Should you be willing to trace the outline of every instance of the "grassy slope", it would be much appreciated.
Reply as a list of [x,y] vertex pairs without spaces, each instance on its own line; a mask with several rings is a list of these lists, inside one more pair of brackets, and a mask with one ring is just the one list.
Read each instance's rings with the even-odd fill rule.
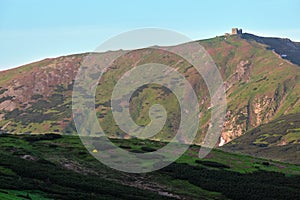
[[[280,58],[270,50],[267,50],[267,46],[263,45],[251,40],[244,40],[237,36],[232,36],[225,39],[225,37],[218,37],[200,42],[208,51],[218,66],[225,81],[233,83],[227,92],[228,111],[232,112],[231,117],[236,117],[236,119],[229,119],[231,124],[245,124],[243,131],[249,130],[258,125],[285,114],[300,112],[300,105],[298,100],[300,88],[300,68]],[[162,92],[162,90],[150,86],[145,88],[132,99],[133,104],[131,112],[137,123],[144,125],[149,122],[148,110],[151,105],[155,103],[159,103],[163,105],[169,113],[169,121],[165,127],[156,137],[163,140],[171,138],[172,134],[176,128],[178,117],[176,110],[178,110],[174,96]],[[126,66],[121,64],[125,61],[120,60],[113,69],[103,76],[103,81],[101,85],[98,89],[98,99],[100,122],[108,133],[114,136],[124,136],[124,133],[115,126],[108,104],[113,84],[125,71],[130,69],[134,61],[126,61]],[[182,63],[178,66],[173,66],[180,69],[179,71],[185,75],[195,88],[200,100],[208,95],[204,82],[197,75],[186,63]],[[210,113],[206,109],[209,105],[209,98],[202,106],[203,115],[200,122],[199,132],[195,141],[200,142],[203,137],[202,133],[207,127],[209,120]],[[174,57],[170,56],[168,60],[161,58],[160,55],[150,51],[143,52],[138,64],[146,63],[151,60],[159,60],[164,64],[171,64]],[[235,80],[236,69],[241,61],[246,61],[249,63],[245,70],[249,69],[249,75]],[[263,108],[258,115],[254,114],[255,110],[255,103],[259,104]],[[135,51],[132,56],[140,56]],[[266,103],[261,100],[266,97]]]
[[[300,85],[299,80],[300,68],[280,58],[266,46],[250,39],[246,40],[236,36],[220,37],[199,41],[210,54],[216,63],[225,81],[231,85],[227,92],[228,109],[236,119],[229,118],[230,122],[234,127],[240,124],[245,124],[243,132],[250,131],[256,126],[284,115],[300,112],[300,103],[299,99]],[[75,78],[71,76],[64,77],[64,75],[76,72],[83,55],[73,55],[54,59],[48,59],[11,70],[0,73],[0,91],[1,99],[10,91],[4,91],[8,87],[18,90],[22,86],[13,85],[14,81],[26,85],[22,88],[31,88],[32,84],[39,84],[43,80],[49,78],[53,72],[57,77],[63,77],[47,85],[45,91],[47,95],[42,92],[40,96],[27,89],[25,93],[16,93],[14,100],[17,104],[17,108],[11,112],[0,110],[0,116],[5,115],[0,122],[0,126],[11,132],[18,133],[25,132],[40,133],[49,132],[70,134],[75,132],[71,117],[71,102],[72,82],[69,81]],[[109,106],[112,88],[117,79],[126,71],[132,68],[132,66],[155,61],[177,68],[189,80],[196,91],[200,102],[208,94],[204,83],[198,74],[185,62],[176,62],[177,57],[173,55],[167,56],[151,50],[137,50],[128,55],[136,59],[128,59],[126,56],[118,60],[114,67],[107,73],[103,75],[102,84],[97,91],[96,106],[100,123],[105,132],[114,137],[127,137],[124,133],[115,126]],[[154,103],[162,104],[169,113],[167,123],[161,132],[156,135],[156,139],[169,140],[173,135],[178,126],[179,116],[177,111],[179,110],[177,102],[174,96],[163,88],[158,88],[154,85],[150,85],[139,92],[132,98],[131,113],[136,122],[141,125],[149,123],[148,109]],[[208,98],[201,107],[202,112],[201,123],[195,142],[199,143],[202,139],[209,122],[210,113],[206,108],[211,105]],[[261,123],[257,122],[257,117],[254,113],[254,104],[258,102],[263,105],[262,99],[267,96],[270,102],[261,110],[260,117]],[[250,72],[237,77],[237,67],[242,61],[249,62],[244,68]],[[285,137],[298,143],[300,137],[298,133],[292,132]],[[27,95],[29,99],[26,103],[16,101],[20,98]],[[299,129],[298,125],[292,129]],[[36,79],[32,79],[34,73]],[[234,134],[233,138],[239,136]],[[39,77],[40,73],[44,75]],[[69,70],[67,74],[65,70]]]
[[[300,167],[295,165],[228,153],[218,150],[214,150],[203,160],[197,159],[198,146],[193,146],[174,164],[159,171],[146,174],[126,174],[108,168],[97,161],[86,151],[77,137],[73,136],[54,137],[50,136],[24,136],[2,135],[0,142],[0,161],[1,165],[0,172],[0,195],[9,198],[19,193],[33,197],[37,197],[65,199],[85,199],[89,197],[94,199],[98,198],[119,199],[143,199],[164,198],[157,194],[163,192],[176,197],[184,197],[188,199],[223,199],[227,197],[235,199],[240,199],[237,195],[246,194],[250,200],[257,194],[262,193],[261,199],[273,196],[269,193],[269,187],[275,188],[279,194],[278,199],[284,199],[284,197],[297,197],[299,190],[299,183]],[[141,141],[136,139],[124,140],[112,139],[114,143],[131,151],[142,151],[146,147],[154,149],[161,147],[164,143],[145,140]],[[245,180],[243,189],[236,186],[241,181]],[[32,160],[21,159],[25,155],[30,155]],[[214,183],[214,187],[209,186],[208,179],[210,183]],[[177,170],[188,170],[181,172]],[[291,192],[286,193],[287,189]],[[283,180],[285,184],[281,185]]]
[[3,200],[19,200],[30,199],[30,198],[34,200],[36,199],[41,200],[48,200],[51,199],[43,196],[47,194],[37,191],[30,191],[30,193],[26,191],[12,190],[0,190],[0,199]]
[[243,38],[244,38],[257,41],[257,42],[265,44],[269,46],[269,49],[273,50],[280,55],[287,55],[287,59],[294,63],[298,65],[300,65],[300,43],[298,42],[294,42],[287,38],[279,38],[265,37],[261,37],[250,34],[243,34]]
[[[235,72],[236,67],[241,60],[249,60],[252,69],[250,75],[250,81],[245,81],[241,80],[234,84],[232,88],[227,92],[228,96],[229,109],[237,109],[242,105],[246,106],[250,98],[251,97],[267,95],[273,96],[280,85],[281,86],[291,83],[285,87],[288,90],[294,90],[289,93],[280,110],[276,116],[280,115],[289,108],[299,95],[299,90],[295,89],[299,87],[299,77],[300,70],[298,66],[290,64],[290,63],[280,58],[270,50],[267,50],[267,46],[261,44],[251,40],[246,40],[242,39],[238,36],[230,36],[225,41],[223,36],[216,39],[211,39],[200,42],[207,50],[211,55],[217,65],[223,73],[223,78],[226,82]],[[299,105],[296,105],[291,109],[284,114],[291,112],[299,112]]]
[[277,119],[253,129],[244,135],[234,140],[222,147],[224,150],[229,151],[239,152],[261,157],[269,158],[273,159],[287,162],[300,164],[299,160],[300,156],[300,144],[299,146],[300,138],[300,128],[299,112],[298,114],[294,114],[282,116]]
[[[2,136],[0,141],[1,145],[0,164],[1,162],[0,174],[1,178],[0,187],[3,191],[12,190],[9,194],[1,194],[7,198],[17,193],[13,191],[18,190],[24,194],[27,194],[34,199],[36,192],[46,198],[65,199],[85,199],[89,198],[96,199],[151,199],[156,198],[161,199],[169,197],[160,196],[157,192],[165,192],[179,196],[184,196],[193,199],[218,199],[222,197],[219,193],[207,191],[180,180],[174,180],[169,176],[155,173],[147,175],[143,174],[139,175],[131,175],[110,169],[100,163],[91,156],[82,145],[78,137],[70,136],[66,136],[56,139],[40,136],[17,136],[9,135]],[[34,160],[27,160],[20,158],[24,155],[31,155]],[[124,145],[130,145],[131,141],[118,141]],[[131,185],[132,187],[126,186]]]
[[[228,108],[237,119],[232,120],[232,124],[247,124],[244,131],[260,124],[251,110],[254,104],[255,98],[260,99],[266,96],[275,100],[261,112],[261,121],[266,122],[283,114],[296,113],[300,111],[300,105],[298,100],[300,88],[299,79],[300,69],[280,58],[271,51],[266,49],[268,47],[251,40],[244,40],[237,36],[230,37],[218,37],[200,42],[211,55],[219,68],[224,80],[230,82],[231,86],[227,92]],[[0,121],[0,126],[5,126],[6,130],[17,133],[22,132],[72,132],[72,125],[68,126],[71,121],[70,98],[72,86],[69,82],[73,77],[68,77],[62,80],[58,79],[56,85],[47,84],[45,91],[49,93],[38,97],[29,91],[25,94],[17,93],[18,95],[29,96],[27,102],[16,102],[19,97],[12,97],[17,104],[14,114],[10,115],[8,111],[0,111],[5,117]],[[115,82],[125,71],[129,70],[132,66],[155,61],[178,68],[181,73],[185,75],[195,89],[200,101],[208,95],[207,88],[201,78],[186,62],[176,63],[177,56],[164,56],[158,52],[142,50],[132,52],[129,56],[135,59],[122,58],[118,60],[115,67],[103,76],[102,84],[98,89],[97,103],[98,115],[106,131],[113,136],[124,136],[123,132],[116,129],[112,120],[111,113],[108,107],[111,91]],[[149,86],[139,93],[137,97],[133,100],[136,106],[132,106],[132,114],[137,122],[142,125],[149,123],[148,110],[153,103],[161,103],[169,113],[168,123],[161,133],[156,136],[162,139],[169,139],[178,125],[178,109],[177,102],[173,95],[160,89],[154,89]],[[0,73],[1,78],[0,87],[5,90],[15,80],[20,81],[23,77],[25,81],[32,74],[38,73],[36,80],[30,80],[38,84],[45,76],[39,77],[40,71],[54,72],[59,76],[63,76],[61,69],[73,68],[75,72],[83,55],[76,55],[54,59],[49,59],[4,72]],[[208,98],[201,107],[203,114],[199,131],[196,141],[199,142],[203,136],[202,132],[206,130],[209,120],[210,112],[206,112],[206,108],[210,105]],[[244,68],[250,72],[243,77],[235,78],[237,66],[243,61],[250,63]],[[24,85],[32,84],[29,79]],[[148,100],[147,105],[142,99]],[[247,114],[247,107],[251,108]],[[17,115],[22,116],[18,120]]]

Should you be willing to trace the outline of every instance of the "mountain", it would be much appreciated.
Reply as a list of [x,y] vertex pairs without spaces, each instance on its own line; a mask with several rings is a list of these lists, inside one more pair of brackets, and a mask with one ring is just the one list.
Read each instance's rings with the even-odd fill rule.
[[[240,35],[227,35],[199,41],[195,41],[203,46],[214,60],[225,82],[228,107],[221,140],[227,143],[249,132],[262,125],[291,114],[300,113],[300,91],[299,44],[285,39],[260,37],[248,34]],[[18,133],[58,133],[71,134],[75,133],[75,128],[72,120],[71,97],[74,80],[79,67],[87,53],[48,59],[26,65],[13,69],[0,72],[0,127],[3,132]],[[99,83],[96,93],[96,108],[99,121],[102,127],[111,137],[128,138],[129,136],[117,127],[112,117],[112,113],[110,109],[110,97],[114,85],[121,75],[135,66],[154,61],[176,68],[178,72],[182,73],[194,89],[199,99],[201,113],[199,130],[194,142],[200,145],[210,124],[210,100],[207,88],[204,81],[194,68],[184,61],[177,62],[179,58],[172,54],[163,54],[153,49],[139,49],[124,55],[115,62],[103,76]],[[151,105],[155,103],[161,104],[166,108],[168,115],[165,127],[151,139],[162,140],[170,140],[179,126],[180,118],[179,106],[175,97],[168,89],[155,84],[151,84],[140,88],[131,98],[130,112],[133,118],[138,125],[147,125],[150,121],[148,112]],[[300,140],[296,139],[292,144],[298,144]],[[295,137],[300,138],[296,133]]]
[[[209,200],[224,199],[248,199],[252,200],[259,199],[300,199],[300,166],[236,154],[228,153],[215,149],[204,159],[198,159],[199,146],[192,145],[184,155],[169,166],[154,172],[137,174],[125,173],[108,167],[94,158],[83,145],[78,136],[62,135],[55,134],[23,135],[1,134],[0,139],[0,199],[61,199],[65,200],[82,199],[139,199],[143,200],[150,199],[189,199],[194,200],[205,199]],[[129,139],[110,139],[115,145],[127,151],[144,153],[161,148],[166,143],[147,140]],[[168,157],[156,158],[163,163]]]
[[300,65],[300,43],[298,42],[294,42],[287,38],[261,37],[251,34],[249,34],[245,33],[244,35],[243,33],[243,38],[248,39],[254,40],[260,43],[267,45],[269,49],[275,52],[281,56],[285,58],[298,65]]
[[282,116],[265,124],[263,124],[247,132],[243,135],[230,142],[222,147],[223,150],[231,152],[237,152],[254,156],[267,158],[284,162],[294,163],[300,165],[300,127],[300,113],[296,113]]

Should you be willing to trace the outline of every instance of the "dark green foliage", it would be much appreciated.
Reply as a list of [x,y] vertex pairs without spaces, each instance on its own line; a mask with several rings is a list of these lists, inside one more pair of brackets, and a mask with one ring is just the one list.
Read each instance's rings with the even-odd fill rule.
[[219,163],[210,161],[200,160],[196,160],[195,162],[202,165],[215,168],[228,169],[230,168],[230,166],[222,164],[223,163]]
[[[63,199],[67,200],[80,199],[84,200],[89,199],[170,199],[155,193],[121,184],[116,181],[108,180],[101,176],[97,175],[87,175],[65,169],[50,161],[44,158],[39,158],[35,161],[22,159],[19,154],[12,155],[8,152],[0,151],[0,165],[2,168],[9,169],[15,174],[7,175],[0,173],[0,188],[5,192],[6,189],[23,191],[24,190],[38,190],[46,194],[48,198],[57,199]],[[61,139],[60,136],[53,134],[46,134],[41,136],[21,136],[1,135],[2,139],[13,138],[21,141],[16,141],[16,145],[19,142],[25,144],[23,139],[28,140],[34,145],[42,150],[42,142],[47,142],[44,140],[49,140],[53,141]],[[22,194],[21,199],[28,199],[30,195]],[[82,156],[87,155],[86,153],[82,154],[83,150],[80,150]],[[34,153],[32,152],[25,152],[23,149],[23,153]],[[50,151],[47,148],[45,152]],[[79,142],[78,138],[75,142]],[[37,137],[37,139],[31,139]],[[63,152],[55,151],[59,153]]]
[[131,97],[131,99],[132,99],[139,96],[139,94],[143,92],[144,89],[149,88],[149,85],[144,85],[138,88],[138,89],[134,91]]
[[9,90],[5,88],[3,88],[5,89],[0,88],[0,95],[7,91]]
[[74,123],[72,120],[65,128],[63,131],[63,133],[67,134],[71,134],[76,132],[76,128]]
[[11,96],[7,96],[0,98],[0,103],[4,102],[4,101],[13,99],[13,97]]
[[17,118],[21,113],[22,115],[22,111],[17,108],[18,109],[15,109],[12,111],[5,114],[5,119],[12,119]]
[[110,107],[111,105],[111,101],[110,100],[108,101],[103,103],[103,104],[101,103],[99,104],[105,107]]
[[[25,110],[20,110],[17,108],[12,111],[5,114],[5,119],[10,119],[16,121],[14,122],[19,122],[23,125],[26,125],[30,123],[41,123],[45,121],[54,121],[62,117],[70,117],[71,113],[71,108],[69,108],[69,106],[64,105],[65,98],[64,95],[55,93],[50,96],[48,100],[40,99],[43,96],[37,95],[35,95],[32,97],[38,101],[31,103],[31,107]],[[49,109],[53,109],[57,111],[57,113],[54,112],[45,114],[44,112],[48,111]],[[13,98],[11,97],[4,97],[2,99],[1,97],[0,102],[1,104],[1,99],[4,101],[5,100]]]
[[35,94],[31,96],[32,101],[33,100],[36,100],[44,97],[42,96],[44,95],[39,94]]
[[67,91],[68,91],[69,85],[66,89],[64,85],[57,85],[55,91],[56,92],[61,93]]
[[266,166],[270,166],[270,163],[266,161],[262,162],[262,164]]
[[[42,192],[43,196],[55,199],[169,199],[154,192],[126,186],[127,183],[133,183],[138,177],[142,184],[153,184],[153,188],[161,187],[172,188],[171,193],[180,194],[187,199],[198,199],[202,195],[204,199],[225,199],[220,194],[232,199],[295,199],[299,198],[300,181],[299,176],[293,175],[286,176],[278,172],[255,171],[251,173],[242,173],[235,171],[235,167],[230,164],[231,168],[224,164],[218,162],[205,160],[194,160],[194,157],[183,157],[190,164],[176,163],[158,171],[148,174],[129,174],[110,169],[94,159],[82,145],[78,137],[52,134],[38,135],[12,135],[2,134],[0,138],[0,189],[6,191],[7,189],[21,191],[37,190]],[[166,145],[166,143],[147,140],[129,139],[130,140],[110,139],[115,145],[133,152],[145,153],[145,146],[149,151]],[[250,158],[253,164],[252,168],[270,169],[279,164],[271,161]],[[104,137],[96,137],[93,144],[100,149],[110,150],[112,146],[103,145]],[[140,154],[136,156],[146,159],[157,159],[160,164],[167,159],[158,155],[146,155]],[[193,195],[178,192],[177,182],[184,191],[191,189]],[[295,165],[288,165],[281,163],[285,168],[298,169]],[[28,160],[21,158],[25,155],[33,156],[34,160]],[[220,192],[209,196],[205,196],[208,191]],[[198,146],[193,145],[190,152],[199,149]],[[233,159],[240,158],[239,162],[245,162],[244,157],[240,156]],[[233,161],[230,155],[223,152],[223,155]],[[221,151],[215,149],[213,155],[218,155]],[[66,169],[64,164],[68,164],[70,168]],[[199,196],[192,196],[199,191]],[[26,192],[22,193],[26,197]]]
[[280,173],[263,171],[259,171],[248,174],[241,174],[236,172],[225,170],[213,170],[202,167],[195,167],[185,164],[174,163],[169,166],[160,170],[177,179],[187,180],[191,183],[204,189],[212,191],[220,192],[230,199],[283,199],[300,199],[300,180],[298,176],[291,177],[287,177]]
[[23,199],[33,199],[29,196],[28,192],[27,195],[18,194],[17,196],[22,198]]
[[[5,117],[7,118],[5,119],[13,119],[17,122],[21,122],[21,124],[26,125],[30,123],[41,123],[46,120],[55,120],[56,118],[56,116],[51,113],[44,114],[44,113],[37,111],[29,113],[23,113],[17,109],[15,109],[15,111],[12,116],[11,113],[6,113]],[[18,114],[20,115],[17,115]]]
[[125,145],[120,145],[119,147],[123,149],[131,149],[131,146]]
[[2,193],[8,194],[8,191],[0,190],[1,194]]
[[46,162],[33,162],[10,156],[0,155],[1,164],[13,170],[22,179],[15,177],[11,180],[8,176],[0,181],[0,187],[7,189],[38,189],[48,193],[50,198],[63,199],[87,199],[89,196],[93,199],[131,199],[135,198],[140,199],[149,199],[158,196],[153,193],[118,184],[118,183],[110,181],[94,176],[86,176],[70,171],[59,168]]
[[144,151],[137,149],[132,149],[134,150],[130,150],[130,152],[135,153],[144,153]]
[[24,136],[24,140],[28,141],[32,141],[31,142],[33,141],[46,140],[53,140],[58,139],[62,137],[63,136],[59,134],[47,133],[46,134],[32,135]]
[[58,94],[54,93],[49,99],[51,107],[55,107],[64,103],[64,95],[62,94]]
[[38,101],[32,104],[31,109],[34,110],[42,111],[46,111],[46,110],[51,108],[51,105],[48,101],[44,100],[38,100]]
[[144,146],[140,148],[142,149],[140,150],[142,150],[146,152],[152,152],[156,151],[156,149],[151,147]]

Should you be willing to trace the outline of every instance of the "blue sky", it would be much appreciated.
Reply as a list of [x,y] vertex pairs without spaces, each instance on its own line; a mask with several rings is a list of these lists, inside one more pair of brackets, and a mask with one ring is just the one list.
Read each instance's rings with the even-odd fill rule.
[[24,1],[10,0],[0,0],[0,70],[10,68],[49,57],[92,51],[100,44],[106,40],[120,33],[134,29],[148,27],[165,28],[180,32],[193,39],[203,39],[229,32],[232,27],[240,27],[245,31],[259,35],[268,36],[288,37],[295,41],[300,41],[300,0],[272,0],[261,1],[256,0],[248,1],[199,1],[153,0],[146,1],[138,0],[116,1],[112,0],[102,1],[87,1],[28,0]]

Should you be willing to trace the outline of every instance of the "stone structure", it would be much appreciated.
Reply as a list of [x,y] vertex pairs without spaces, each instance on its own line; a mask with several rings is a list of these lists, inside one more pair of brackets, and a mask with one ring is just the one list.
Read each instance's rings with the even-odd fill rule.
[[234,35],[238,35],[242,34],[242,29],[234,28],[232,28],[232,33],[230,34]]

